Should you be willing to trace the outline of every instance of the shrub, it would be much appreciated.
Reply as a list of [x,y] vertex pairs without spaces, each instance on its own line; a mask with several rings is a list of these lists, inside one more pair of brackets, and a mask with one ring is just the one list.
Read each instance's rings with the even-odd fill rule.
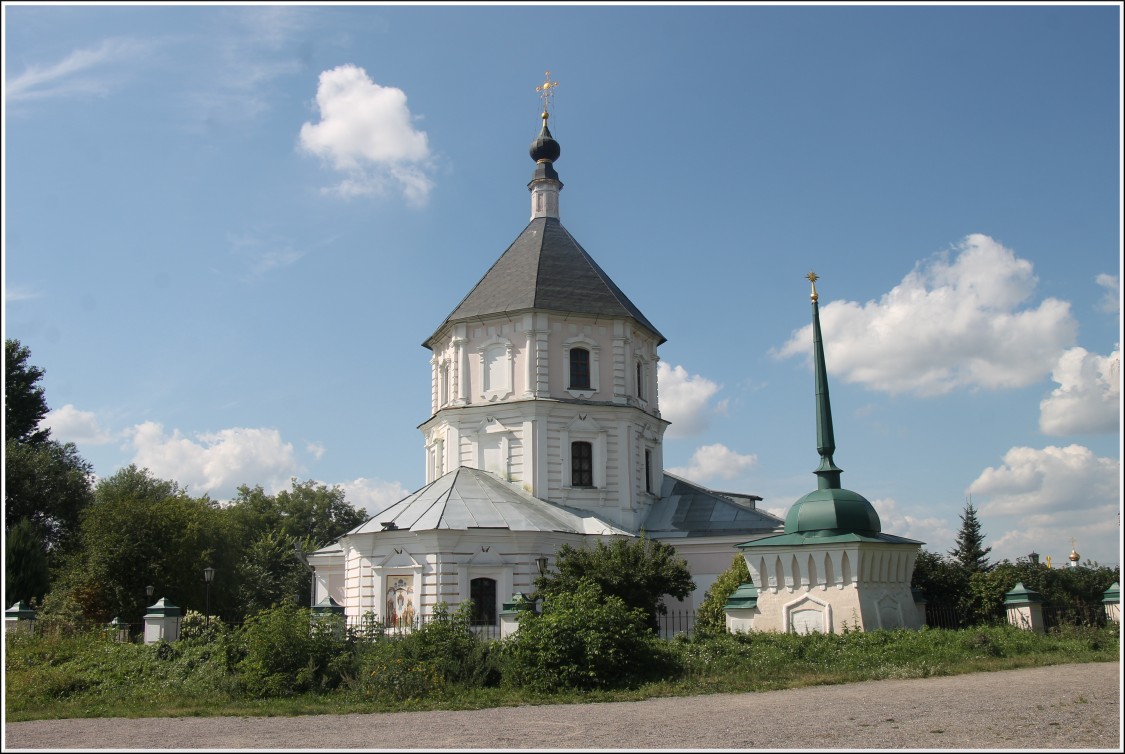
[[576,591],[578,583],[583,580],[594,582],[605,595],[618,597],[630,608],[641,608],[645,613],[647,622],[654,633],[659,630],[658,616],[668,614],[663,598],[667,595],[684,600],[695,588],[687,563],[670,544],[656,540],[649,540],[643,535],[633,539],[615,539],[608,545],[599,539],[594,546],[577,548],[565,543],[557,549],[555,563],[556,573],[537,577],[535,582],[539,597]]
[[520,618],[519,631],[505,642],[503,667],[504,681],[509,685],[547,693],[565,689],[590,690],[600,688],[629,687],[667,672],[672,661],[672,654],[648,629],[646,611],[639,608],[629,608],[620,597],[604,595],[595,582],[580,580],[575,591],[552,594],[544,598],[542,614],[524,613]]
[[481,639],[471,628],[472,603],[464,603],[452,614],[443,602],[434,607],[433,616],[419,627],[401,635],[387,636],[379,632],[375,625],[362,632],[373,637],[359,642],[358,675],[352,682],[351,686],[368,698],[386,698],[402,701],[438,693],[449,688],[476,688],[498,685],[500,673],[492,644]]
[[751,576],[744,557],[738,553],[727,570],[720,574],[709,590],[705,592],[704,599],[697,612],[695,631],[704,634],[727,633],[726,618],[724,607],[730,597],[742,583],[751,582]]
[[336,616],[313,616],[310,610],[290,602],[265,610],[250,617],[240,632],[245,655],[236,665],[241,673],[241,685],[247,694],[260,697],[288,695],[311,690],[323,690],[335,687],[350,669],[353,656],[340,618]]
[[191,643],[209,643],[214,642],[229,632],[227,625],[217,618],[208,619],[205,615],[197,611],[188,609],[181,620],[179,636],[180,641]]

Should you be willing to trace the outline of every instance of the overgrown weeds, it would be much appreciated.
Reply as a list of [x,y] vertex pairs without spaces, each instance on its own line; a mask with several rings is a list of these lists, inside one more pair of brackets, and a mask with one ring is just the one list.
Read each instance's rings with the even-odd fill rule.
[[[379,631],[345,632],[339,624],[315,621],[306,609],[280,608],[236,630],[221,630],[170,644],[120,643],[106,630],[69,635],[7,637],[6,714],[8,721],[62,717],[216,715],[290,715],[316,713],[480,708],[529,704],[627,700],[717,692],[747,692],[891,678],[915,678],[1073,662],[1119,661],[1120,634],[1117,625],[1064,627],[1043,635],[1008,626],[859,632],[802,635],[763,633],[706,635],[695,639],[660,640],[635,631],[628,609],[603,617],[593,595],[588,599],[554,606],[559,612],[525,620],[516,636],[500,641],[483,641],[473,632],[467,607],[450,614],[441,609],[431,622],[400,637]],[[612,617],[599,636],[595,628]]]

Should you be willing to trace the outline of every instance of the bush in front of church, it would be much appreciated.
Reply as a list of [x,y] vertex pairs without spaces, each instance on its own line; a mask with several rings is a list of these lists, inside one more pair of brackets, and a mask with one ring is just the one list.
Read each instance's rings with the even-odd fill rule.
[[290,601],[256,613],[247,620],[238,636],[242,657],[236,664],[239,683],[243,691],[251,697],[285,696],[310,691],[324,691],[336,687],[351,666],[354,655],[349,646],[340,617],[319,617],[314,620],[311,611]]
[[731,565],[715,581],[705,593],[704,599],[697,612],[695,632],[700,635],[718,635],[727,633],[725,606],[731,596],[741,584],[753,581],[744,557],[739,554],[734,556]]
[[569,690],[587,690],[632,687],[668,674],[673,669],[674,660],[668,648],[656,638],[648,628],[648,616],[643,609],[628,607],[620,597],[605,594],[593,581],[581,580],[573,591],[560,592],[545,596],[541,614],[529,612],[520,617],[520,629],[504,643],[502,663],[504,685],[545,693]]

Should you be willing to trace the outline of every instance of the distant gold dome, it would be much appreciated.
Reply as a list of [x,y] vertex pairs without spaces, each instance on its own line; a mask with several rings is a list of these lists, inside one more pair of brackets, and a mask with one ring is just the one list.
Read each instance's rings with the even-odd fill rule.
[[1069,556],[1068,556],[1070,561],[1077,563],[1080,559],[1080,554],[1075,550],[1073,548]]

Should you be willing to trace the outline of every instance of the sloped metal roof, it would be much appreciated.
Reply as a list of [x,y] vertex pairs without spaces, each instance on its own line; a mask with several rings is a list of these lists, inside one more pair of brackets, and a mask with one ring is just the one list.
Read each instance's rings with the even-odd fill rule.
[[451,322],[503,313],[536,309],[610,317],[630,317],[657,336],[658,345],[666,340],[562,225],[556,217],[534,218],[523,231],[423,345],[428,348],[439,332]]
[[417,531],[439,529],[461,530],[490,528],[517,531],[536,531],[593,534],[631,534],[586,512],[568,508],[536,498],[515,485],[504,481],[492,473],[462,466],[446,474],[391,506],[377,513],[367,522],[352,530],[349,534],[371,533],[392,529]]
[[671,474],[665,473],[661,490],[661,498],[650,511],[643,528],[649,534],[663,536],[671,535],[692,536],[773,532],[781,531],[783,520],[744,501],[757,497],[749,495],[738,495],[737,499],[708,489]]

